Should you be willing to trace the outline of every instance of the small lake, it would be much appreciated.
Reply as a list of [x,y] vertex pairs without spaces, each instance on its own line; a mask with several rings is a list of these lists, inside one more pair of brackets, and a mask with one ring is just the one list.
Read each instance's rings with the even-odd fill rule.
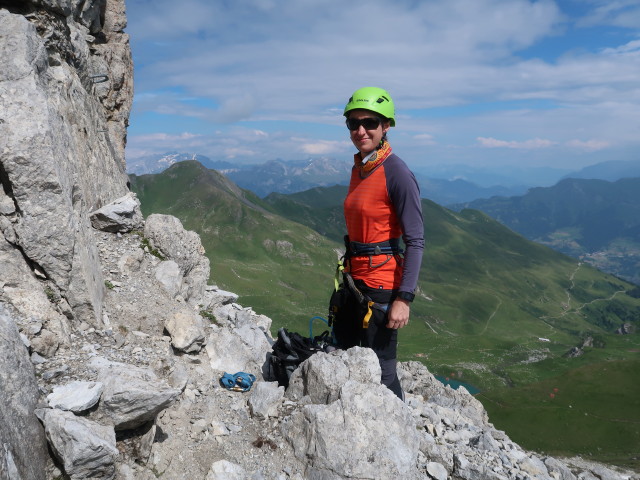
[[448,378],[439,375],[435,375],[436,379],[445,385],[449,385],[452,389],[457,389],[462,386],[472,395],[474,395],[481,392],[479,389],[469,384]]

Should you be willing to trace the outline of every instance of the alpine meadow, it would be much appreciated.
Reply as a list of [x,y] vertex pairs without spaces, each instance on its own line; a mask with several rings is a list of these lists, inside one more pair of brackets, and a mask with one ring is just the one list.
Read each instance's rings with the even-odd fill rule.
[[[423,198],[426,247],[410,323],[399,334],[399,361],[418,360],[445,381],[458,381],[474,390],[495,425],[525,447],[556,455],[574,455],[637,469],[640,465],[640,341],[640,287],[520,236],[482,212],[465,208],[457,213]],[[218,286],[241,295],[238,302],[272,318],[274,330],[282,326],[308,336],[310,321],[315,316],[326,317],[337,261],[344,249],[341,236],[345,233],[341,207],[347,187],[318,187],[298,194],[272,194],[263,199],[235,185],[221,174],[194,161],[178,162],[160,174],[130,176],[131,186],[141,201],[143,214],[162,213],[177,216],[186,228],[199,233]],[[313,324],[316,336],[326,327],[321,321]]]

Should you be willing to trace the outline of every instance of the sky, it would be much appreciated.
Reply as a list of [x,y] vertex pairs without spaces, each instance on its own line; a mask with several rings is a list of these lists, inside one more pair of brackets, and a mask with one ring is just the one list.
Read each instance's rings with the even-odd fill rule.
[[128,26],[134,62],[134,102],[128,131],[127,160],[173,151],[202,155],[239,164],[324,157],[351,159],[355,151],[344,123],[343,109],[352,92],[365,85],[387,89],[396,106],[396,125],[388,135],[393,150],[411,166],[459,164],[487,167],[523,165],[575,169],[609,160],[638,160],[640,149],[640,0],[410,0],[349,2],[329,0],[126,0]]

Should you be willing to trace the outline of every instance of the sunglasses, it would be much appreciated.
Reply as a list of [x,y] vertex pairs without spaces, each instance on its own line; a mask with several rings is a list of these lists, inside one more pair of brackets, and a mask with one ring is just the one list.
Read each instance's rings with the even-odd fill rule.
[[352,131],[358,130],[360,126],[363,126],[365,130],[375,130],[379,127],[381,123],[381,119],[377,117],[366,117],[361,119],[349,118],[346,119],[346,124],[349,130]]

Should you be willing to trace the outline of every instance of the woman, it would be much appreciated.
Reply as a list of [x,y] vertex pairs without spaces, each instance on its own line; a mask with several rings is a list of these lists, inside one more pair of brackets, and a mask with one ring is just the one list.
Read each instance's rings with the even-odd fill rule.
[[[380,88],[367,87],[357,90],[349,100],[344,110],[351,140],[358,151],[355,155],[349,190],[344,203],[344,212],[347,228],[347,268],[359,290],[374,302],[369,312],[363,313],[354,299],[347,310],[352,314],[337,319],[334,330],[338,344],[345,349],[357,345],[372,348],[378,356],[382,371],[382,382],[403,400],[404,396],[396,371],[398,330],[408,323],[424,249],[423,221],[419,189],[414,176],[405,163],[393,153],[387,139],[387,130],[395,125],[394,103],[388,93]],[[403,257],[399,242],[401,237],[406,248]]]

